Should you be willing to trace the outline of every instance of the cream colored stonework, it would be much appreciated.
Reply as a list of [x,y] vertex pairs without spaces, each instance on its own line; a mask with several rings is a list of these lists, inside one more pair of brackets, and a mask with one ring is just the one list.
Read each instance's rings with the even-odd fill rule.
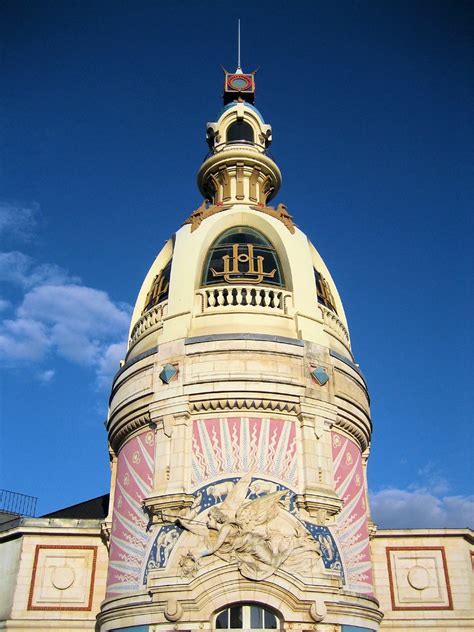
[[415,530],[379,530],[371,544],[375,575],[376,593],[384,613],[382,630],[419,630],[423,632],[434,629],[449,632],[474,629],[474,577],[472,561],[474,552],[474,533],[469,529],[444,529]]
[[[0,629],[11,630],[60,630],[66,632],[74,630],[94,630],[96,614],[104,597],[108,557],[107,549],[100,535],[100,522],[92,520],[52,519],[23,518],[19,524],[0,531],[0,554],[1,568],[9,573],[9,595],[2,591],[3,596],[0,615]],[[16,552],[12,558],[12,546]]]

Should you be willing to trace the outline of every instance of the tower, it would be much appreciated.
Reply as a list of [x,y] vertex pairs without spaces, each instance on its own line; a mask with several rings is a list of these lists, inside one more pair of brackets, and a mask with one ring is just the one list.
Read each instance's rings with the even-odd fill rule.
[[353,357],[344,309],[335,284],[318,252],[295,224],[285,205],[269,206],[281,185],[281,172],[268,151],[273,132],[254,105],[255,76],[238,70],[225,75],[224,107],[216,121],[207,125],[209,152],[196,177],[204,200],[160,251],[143,282],[132,317],[127,356],[113,383],[107,426],[112,460],[112,518],[107,593],[99,618],[100,630],[249,629],[377,630],[382,616],[373,592],[366,476],[371,430],[367,385]]

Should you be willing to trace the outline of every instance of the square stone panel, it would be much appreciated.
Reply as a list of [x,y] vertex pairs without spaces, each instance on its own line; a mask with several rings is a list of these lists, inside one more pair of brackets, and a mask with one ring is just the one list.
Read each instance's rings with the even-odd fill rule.
[[37,545],[35,554],[28,605],[28,610],[91,610],[97,553],[97,546]]
[[444,547],[387,547],[386,551],[392,604],[392,610],[451,610],[453,607],[447,565]]

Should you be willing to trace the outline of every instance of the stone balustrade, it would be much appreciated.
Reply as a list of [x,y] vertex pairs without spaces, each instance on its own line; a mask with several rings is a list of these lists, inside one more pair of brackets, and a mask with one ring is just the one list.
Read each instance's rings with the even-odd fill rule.
[[150,333],[150,331],[158,329],[162,326],[162,322],[167,312],[168,302],[165,301],[155,306],[143,314],[136,323],[132,330],[130,340],[130,345],[133,345],[145,333]]
[[350,341],[349,334],[346,328],[335,313],[331,310],[320,304],[319,307],[322,312],[324,325],[340,340],[346,345],[350,345]]
[[239,310],[243,309],[251,311],[259,311],[264,310],[271,313],[276,313],[280,315],[287,315],[291,297],[291,293],[283,289],[250,285],[226,285],[224,286],[212,286],[199,289],[198,294],[201,298],[201,309],[202,313],[221,310]]

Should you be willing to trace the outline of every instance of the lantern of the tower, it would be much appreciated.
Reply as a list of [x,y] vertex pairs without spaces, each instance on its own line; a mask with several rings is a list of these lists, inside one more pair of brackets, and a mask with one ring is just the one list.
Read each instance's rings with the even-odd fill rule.
[[198,186],[205,199],[158,254],[140,290],[132,318],[127,356],[113,383],[107,427],[113,460],[112,492],[113,514],[106,599],[99,617],[100,630],[240,629],[347,630],[377,630],[381,617],[373,592],[366,477],[371,428],[367,386],[352,354],[347,323],[337,288],[317,251],[294,223],[285,205],[268,206],[281,184],[280,170],[268,153],[272,129],[248,100],[227,102],[216,122],[207,125],[207,139],[211,152],[199,169]]

